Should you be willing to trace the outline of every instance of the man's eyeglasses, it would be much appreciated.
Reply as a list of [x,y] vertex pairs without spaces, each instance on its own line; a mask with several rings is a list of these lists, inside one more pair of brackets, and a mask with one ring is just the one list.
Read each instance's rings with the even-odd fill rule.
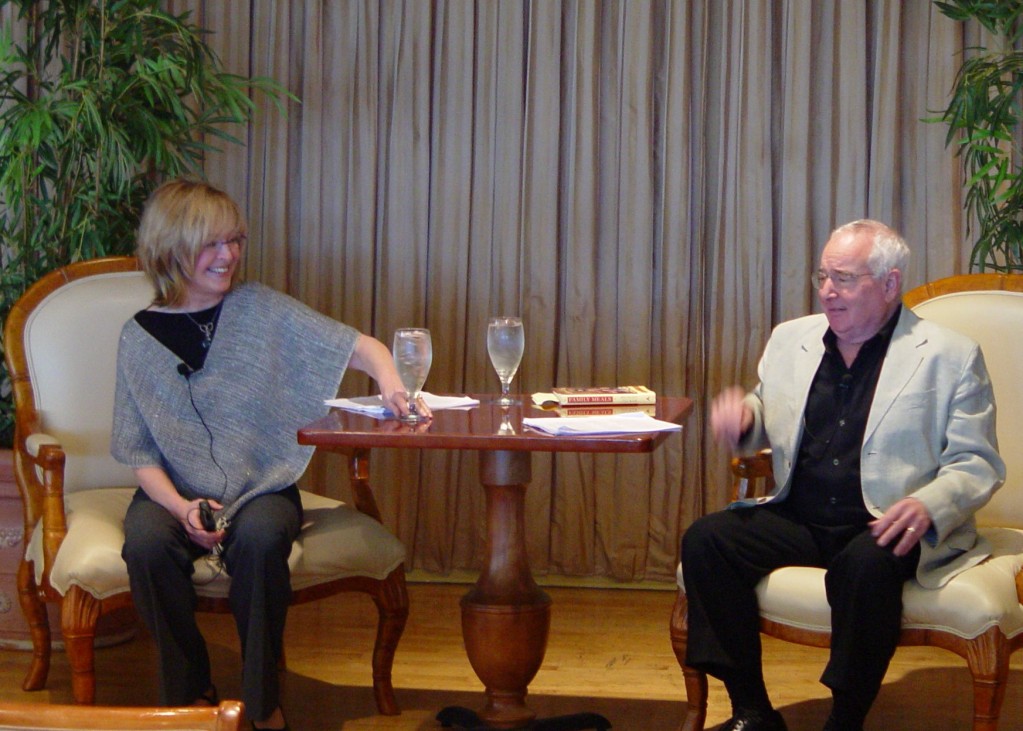
[[207,243],[203,245],[203,249],[214,250],[222,246],[225,247],[234,247],[241,248],[247,239],[246,234],[238,234],[229,239],[218,240]]
[[813,285],[818,289],[822,288],[825,281],[830,280],[835,288],[839,290],[847,290],[852,288],[860,278],[874,275],[870,272],[860,273],[859,274],[839,271],[830,273],[822,269],[813,273],[810,278]]

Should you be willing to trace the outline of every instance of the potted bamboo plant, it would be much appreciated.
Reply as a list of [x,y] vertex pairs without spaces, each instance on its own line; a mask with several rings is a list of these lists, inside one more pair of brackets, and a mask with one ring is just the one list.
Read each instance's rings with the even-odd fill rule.
[[957,76],[948,106],[939,119],[948,125],[947,146],[954,146],[963,163],[966,195],[967,230],[973,239],[970,262],[970,270],[1006,272],[1023,271],[1023,170],[1021,166],[1020,106],[1023,87],[1023,53],[1014,46],[1022,34],[1023,1],[1015,0],[949,0],[935,3],[943,14],[957,21],[976,21],[991,35],[990,47],[968,48]]
[[[188,174],[200,175],[203,156],[217,142],[238,143],[230,128],[248,121],[256,108],[249,95],[252,90],[268,93],[279,106],[283,98],[295,99],[278,84],[267,78],[248,78],[228,73],[204,41],[205,31],[191,22],[188,14],[174,15],[161,10],[159,0],[0,0],[0,12],[13,21],[0,25],[0,324],[25,289],[48,271],[78,260],[131,252],[141,204],[162,178]],[[6,369],[0,357],[0,449],[13,443],[12,397]]]

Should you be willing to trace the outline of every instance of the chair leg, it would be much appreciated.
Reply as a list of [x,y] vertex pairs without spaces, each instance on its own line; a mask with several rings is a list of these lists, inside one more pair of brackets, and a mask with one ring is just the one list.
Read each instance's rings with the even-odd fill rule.
[[23,690],[28,691],[40,690],[44,688],[47,681],[51,658],[51,633],[45,602],[40,596],[35,580],[33,564],[22,559],[18,568],[17,581],[19,601],[23,614],[29,627],[33,648],[33,653],[30,666],[22,685]]
[[674,606],[670,624],[670,632],[672,647],[684,676],[687,698],[686,714],[678,731],[703,731],[706,722],[708,699],[708,683],[706,674],[685,664],[688,631],[687,624],[687,614],[688,606],[685,594],[680,589]]
[[101,602],[77,586],[71,586],[64,598],[61,608],[61,626],[72,674],[72,689],[75,702],[81,704],[95,704],[95,692],[94,643],[97,623],[101,609]]
[[965,655],[972,677],[974,693],[974,712],[973,731],[996,731],[1005,694],[1008,678],[1010,653],[1005,638],[996,626],[968,642],[968,651]]
[[392,682],[392,670],[395,653],[407,621],[409,610],[409,599],[407,591],[403,564],[396,569],[380,583],[379,590],[372,596],[378,610],[379,620],[372,661],[374,690],[377,707],[382,715],[396,715],[400,713],[394,694]]

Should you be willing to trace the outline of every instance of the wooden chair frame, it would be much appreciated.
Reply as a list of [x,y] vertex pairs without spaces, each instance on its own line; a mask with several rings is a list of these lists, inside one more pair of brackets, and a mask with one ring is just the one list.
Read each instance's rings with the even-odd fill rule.
[[235,700],[223,700],[218,706],[181,708],[90,706],[56,704],[0,703],[0,728],[21,730],[42,729],[49,731],[77,730],[100,731],[240,731],[243,718],[243,703]]
[[[140,267],[134,257],[113,257],[71,264],[47,275],[32,286],[13,307],[4,328],[5,356],[13,387],[16,412],[14,455],[14,472],[23,503],[25,546],[38,524],[43,532],[44,562],[42,582],[36,584],[34,563],[22,558],[17,577],[19,600],[30,629],[34,653],[22,687],[25,691],[45,688],[51,660],[51,635],[45,603],[61,604],[61,630],[72,671],[73,696],[78,704],[95,703],[94,639],[99,616],[133,605],[130,591],[99,600],[75,584],[62,596],[49,584],[49,570],[67,532],[64,497],[65,452],[57,445],[44,445],[34,455],[26,444],[26,437],[45,430],[36,405],[22,335],[32,309],[51,293],[70,281],[109,272],[137,271]],[[394,655],[407,620],[409,604],[403,563],[382,580],[357,576],[295,590],[291,604],[305,603],[344,591],[367,593],[373,600],[379,616],[372,663],[374,693],[378,709],[384,715],[399,714],[391,679]],[[380,522],[380,513],[369,485],[369,450],[352,450],[348,455],[354,508]],[[227,599],[199,597],[198,610],[222,613],[231,611]]]
[[[968,640],[948,632],[907,628],[902,629],[899,642],[900,646],[931,646],[946,649],[965,659],[972,677],[974,698],[973,731],[996,731],[1007,684],[1010,655],[1023,646],[1023,634],[1008,639],[997,626],[976,637]],[[705,673],[685,665],[687,641],[687,598],[680,588],[671,616],[670,633],[672,647],[683,673],[687,696],[686,714],[679,731],[702,731],[706,722],[708,685]],[[1023,275],[973,274],[940,279],[909,291],[903,297],[903,305],[911,308],[927,299],[955,292],[993,290],[1023,292]],[[735,498],[767,494],[774,487],[770,453],[762,453],[752,457],[732,459],[733,493]],[[760,631],[768,636],[803,645],[825,648],[830,647],[830,633],[781,624],[761,617]],[[1023,604],[1023,574],[1016,574],[1015,581],[1019,601]]]

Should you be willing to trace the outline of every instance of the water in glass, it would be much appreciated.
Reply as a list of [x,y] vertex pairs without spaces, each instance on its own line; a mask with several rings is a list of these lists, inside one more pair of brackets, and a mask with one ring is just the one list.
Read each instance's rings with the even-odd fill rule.
[[519,367],[524,352],[524,332],[521,319],[517,317],[502,316],[489,318],[487,343],[490,360],[501,381],[502,393],[499,403],[503,406],[510,406],[513,402],[509,395],[510,384]]
[[418,414],[417,406],[420,393],[428,375],[432,362],[432,342],[429,330],[421,328],[402,328],[395,331],[392,351],[396,368],[408,395],[409,413],[403,420],[414,423],[423,418]]

